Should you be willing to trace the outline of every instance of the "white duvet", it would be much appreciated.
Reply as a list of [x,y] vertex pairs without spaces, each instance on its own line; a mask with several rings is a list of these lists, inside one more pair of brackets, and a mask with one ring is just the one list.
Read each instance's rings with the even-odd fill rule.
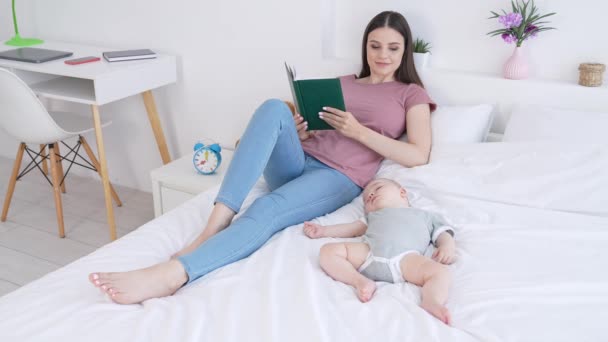
[[[178,291],[174,296],[149,300],[140,305],[115,305],[87,282],[87,274],[94,271],[121,271],[144,267],[163,261],[197,235],[210,211],[214,191],[204,193],[167,214],[146,224],[130,234],[63,268],[0,298],[0,341],[376,341],[608,341],[608,220],[608,148],[600,146],[535,143],[486,143],[433,148],[431,164],[407,170],[390,162],[384,163],[377,176],[394,178],[408,188],[412,206],[440,212],[455,226],[459,258],[451,267],[453,279],[448,305],[453,317],[453,326],[446,326],[418,307],[420,292],[416,286],[380,283],[374,298],[366,305],[359,302],[351,288],[326,276],[317,264],[320,245],[336,239],[311,240],[302,234],[302,225],[292,226],[277,234],[261,249],[248,258],[215,271]],[[323,224],[346,222],[358,218],[362,213],[361,199],[357,198],[350,204],[333,213],[317,219]],[[264,192],[264,185],[261,181],[249,196],[246,205]]]

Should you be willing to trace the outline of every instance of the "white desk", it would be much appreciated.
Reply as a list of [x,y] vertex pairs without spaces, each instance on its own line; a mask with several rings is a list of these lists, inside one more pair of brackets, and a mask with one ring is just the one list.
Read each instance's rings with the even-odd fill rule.
[[[45,41],[45,43],[33,47],[74,52],[73,56],[63,59],[37,64],[0,59],[0,67],[6,68],[14,72],[28,84],[39,96],[91,105],[100,164],[100,171],[104,190],[108,221],[111,239],[116,239],[116,231],[105,152],[102,133],[99,106],[131,96],[141,94],[153,130],[163,163],[167,165],[171,160],[151,90],[169,84],[176,82],[176,60],[174,56],[160,54],[154,59],[108,63],[104,60],[74,66],[65,64],[63,60],[88,56],[101,56],[104,51],[124,50],[119,48],[97,47],[60,42]],[[0,51],[8,50],[16,48],[1,44]]]

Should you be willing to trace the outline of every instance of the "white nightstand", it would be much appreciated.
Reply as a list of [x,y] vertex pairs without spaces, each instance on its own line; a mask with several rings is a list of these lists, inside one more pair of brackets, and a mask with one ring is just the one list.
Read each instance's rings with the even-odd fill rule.
[[216,173],[212,175],[200,175],[194,168],[192,160],[193,153],[190,153],[185,156],[150,172],[153,188],[153,193],[155,217],[162,215],[186,201],[214,186],[221,183],[233,155],[233,151],[223,149],[221,153],[222,157],[222,161]]

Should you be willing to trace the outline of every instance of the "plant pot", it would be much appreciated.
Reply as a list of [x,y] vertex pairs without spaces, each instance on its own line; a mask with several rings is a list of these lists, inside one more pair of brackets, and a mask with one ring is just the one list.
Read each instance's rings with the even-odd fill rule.
[[524,79],[528,78],[528,74],[529,72],[528,67],[528,63],[524,55],[522,47],[516,47],[513,53],[506,62],[503,69],[503,74],[504,78],[509,79],[517,80]]
[[425,53],[413,53],[414,59],[414,63],[417,70],[421,70],[425,68],[426,68],[430,54],[429,52]]

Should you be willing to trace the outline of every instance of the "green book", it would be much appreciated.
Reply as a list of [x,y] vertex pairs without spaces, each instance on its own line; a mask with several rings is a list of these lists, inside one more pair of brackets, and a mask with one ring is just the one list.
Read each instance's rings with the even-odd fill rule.
[[345,111],[345,105],[340,80],[336,78],[296,80],[295,69],[290,67],[285,63],[288,78],[290,85],[295,106],[300,114],[308,124],[308,130],[328,130],[335,129],[319,117],[318,113],[323,111],[322,107],[331,107]]

